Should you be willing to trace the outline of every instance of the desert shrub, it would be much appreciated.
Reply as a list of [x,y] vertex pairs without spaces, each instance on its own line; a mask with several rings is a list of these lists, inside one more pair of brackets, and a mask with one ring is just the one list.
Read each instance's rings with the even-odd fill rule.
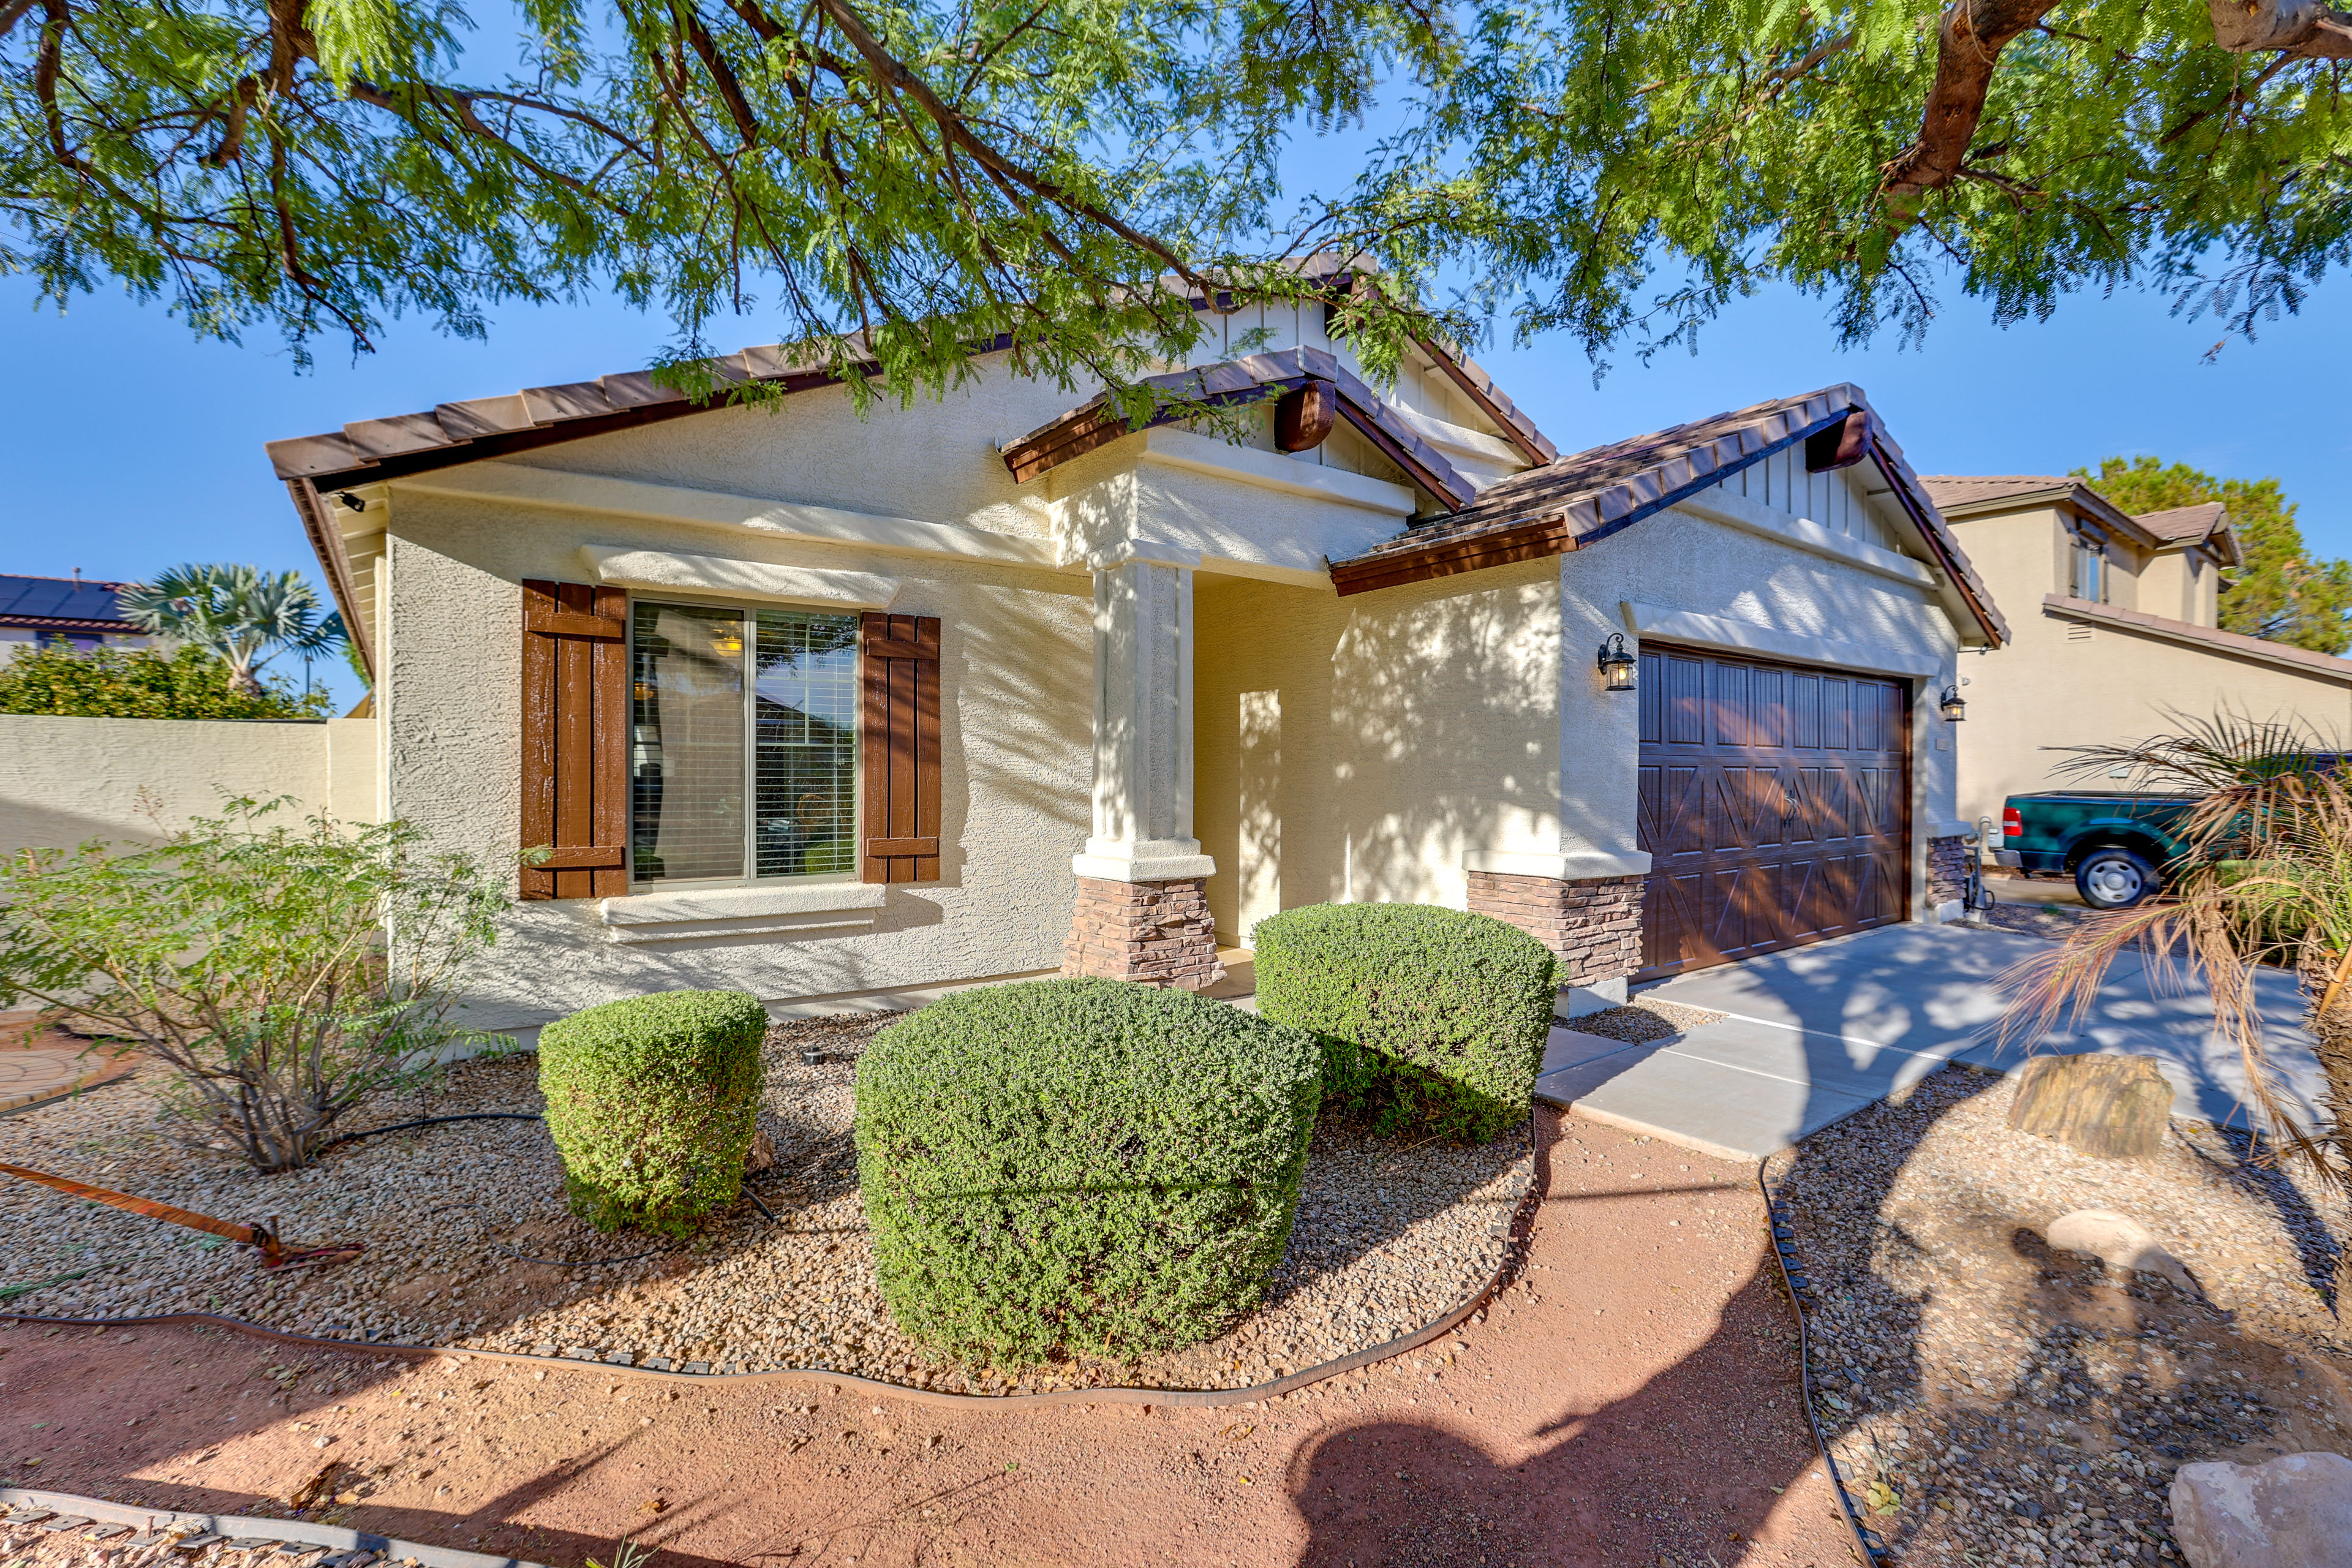
[[427,852],[420,831],[405,825],[338,824],[320,816],[296,825],[285,803],[231,799],[219,818],[197,818],[152,847],[89,842],[73,851],[31,847],[0,859],[0,1008],[32,1000],[92,1032],[136,1041],[172,1071],[162,1100],[168,1129],[192,1146],[233,1150],[263,1171],[301,1167],[329,1139],[333,1122],[373,1095],[415,1084],[454,1043],[486,1041],[449,1021],[466,970],[493,939],[504,883],[465,857]]
[[1288,1239],[1318,1099],[1318,1047],[1310,1037],[1188,993],[1096,979],[1064,979],[975,988],[937,1002],[883,1032],[857,1066],[856,1131],[860,1179],[883,1294],[903,1331],[958,1357],[1020,1363],[1057,1350],[1129,1356],[1177,1349],[1209,1338],[1259,1300]]
[[751,994],[733,991],[679,991],[631,998],[591,1007],[545,1026],[539,1040],[540,1077],[548,1129],[562,1159],[573,1210],[602,1230],[632,1225],[676,1236],[691,1232],[709,1210],[739,1195],[763,1080],[761,1047],[768,1024],[764,1008]]
[[323,718],[331,712],[331,699],[324,689],[303,695],[282,678],[271,677],[256,691],[239,688],[228,663],[201,648],[187,645],[168,655],[154,650],[100,647],[85,650],[55,645],[20,653],[0,664],[0,712],[57,716],[182,720],[270,720]]
[[1316,1035],[1325,1047],[1325,1104],[1328,1110],[1391,1134],[1413,1131],[1481,1142],[1497,1136],[1528,1113],[1551,1019],[1556,987],[1554,954],[1534,937],[1492,917],[1428,906],[1402,904],[1328,904],[1298,908],[1267,918],[1254,928],[1257,1003],[1262,1016]]

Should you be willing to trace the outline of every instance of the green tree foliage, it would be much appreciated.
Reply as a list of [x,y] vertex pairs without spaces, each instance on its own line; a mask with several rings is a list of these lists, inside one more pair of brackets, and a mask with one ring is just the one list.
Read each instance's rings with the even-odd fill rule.
[[2006,321],[2044,313],[2069,289],[2156,285],[2245,331],[2285,309],[2352,245],[2352,98],[2339,89],[2352,23],[2313,0],[1977,0],[1945,10],[1927,0],[1483,0],[1436,10],[1402,0],[817,0],[786,8],[767,0],[526,0],[511,9],[426,0],[0,0],[0,199],[18,236],[0,265],[30,272],[58,303],[106,278],[167,300],[202,333],[273,324],[298,345],[323,331],[366,349],[386,317],[412,310],[478,335],[492,305],[607,289],[675,316],[674,379],[711,391],[704,331],[723,312],[764,317],[761,332],[903,395],[958,379],[977,343],[1005,342],[1032,374],[1124,377],[1192,344],[1202,322],[1189,300],[1320,293],[1292,264],[1310,255],[1369,258],[1381,273],[1339,300],[1339,322],[1376,373],[1416,333],[1568,329],[1591,350],[1685,340],[1727,301],[1775,279],[1823,295],[1843,336],[1924,329],[1946,278]]
[[302,1167],[320,1150],[337,1120],[377,1094],[419,1081],[451,1043],[472,1037],[451,1021],[463,975],[494,936],[495,917],[507,902],[499,885],[474,860],[425,850],[421,831],[404,825],[338,825],[320,816],[298,824],[279,816],[288,803],[231,799],[219,818],[195,820],[152,847],[87,842],[75,851],[27,848],[0,861],[0,1008],[33,1002],[95,1033],[132,1040],[172,1070],[165,1119],[188,1144],[235,1152],[263,1171]]
[[270,574],[245,564],[184,564],[169,569],[150,583],[129,585],[119,596],[124,613],[149,633],[206,649],[228,664],[233,684],[248,692],[261,691],[257,670],[279,651],[313,655],[330,651],[349,642],[338,613],[325,613],[314,590],[296,571]]
[[2117,456],[2104,459],[2097,473],[2074,471],[2126,512],[2141,513],[2213,501],[2224,503],[2245,563],[2231,572],[2219,601],[2221,628],[2336,656],[2352,646],[2352,562],[2317,557],[2308,551],[2297,524],[2295,504],[2285,500],[2278,479],[2222,479],[2182,464],[2165,465],[2157,458],[2145,456],[2127,460]]
[[331,698],[324,690],[298,694],[284,679],[272,677],[257,692],[238,688],[226,661],[201,648],[184,645],[167,656],[155,650],[100,647],[83,651],[61,645],[20,653],[0,665],[0,712],[74,717],[198,720],[269,720],[326,717],[331,711]]

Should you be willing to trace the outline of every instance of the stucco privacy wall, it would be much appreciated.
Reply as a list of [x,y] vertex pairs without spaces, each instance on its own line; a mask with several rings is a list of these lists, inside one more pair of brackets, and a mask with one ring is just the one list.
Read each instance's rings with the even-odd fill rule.
[[[1069,856],[1087,837],[1090,763],[1091,584],[1087,574],[941,561],[865,548],[758,537],[652,520],[567,515],[549,509],[394,489],[389,517],[384,694],[390,808],[450,844],[508,864],[520,853],[520,580],[586,580],[581,545],[723,554],[780,565],[876,574],[898,582],[892,612],[942,619],[942,880],[886,888],[790,882],[751,933],[612,943],[593,899],[519,905],[472,990],[467,1021],[486,1029],[528,1026],[605,999],[680,987],[739,987],[770,1001],[894,989],[1056,967],[1075,899]],[[706,488],[740,486],[740,475],[703,473]]]
[[303,816],[321,811],[342,821],[379,821],[377,725],[370,720],[283,722],[133,720],[0,715],[0,853],[29,847],[70,847],[89,839],[152,841],[197,815],[215,816],[226,797],[290,798]]
[[1558,844],[1559,600],[1555,563],[1541,560],[1342,599],[1328,592],[1202,574],[1195,597],[1196,830],[1219,870],[1207,888],[1221,942],[1244,943],[1251,925],[1281,909],[1325,901],[1412,901],[1465,907],[1465,855],[1478,849]]

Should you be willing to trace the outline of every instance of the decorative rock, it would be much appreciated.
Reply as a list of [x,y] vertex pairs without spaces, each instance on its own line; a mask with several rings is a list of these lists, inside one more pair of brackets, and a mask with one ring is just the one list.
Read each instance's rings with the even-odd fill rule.
[[2152,1057],[2088,1053],[2033,1058],[2021,1069],[2008,1123],[2012,1129],[2053,1139],[2089,1154],[2111,1158],[2150,1158],[2160,1152],[2175,1093]]
[[2159,1273],[2185,1289],[2192,1285],[2186,1268],[2157,1240],[2153,1233],[2129,1216],[2110,1209],[2088,1209],[2071,1212],[2050,1224],[2045,1238],[2053,1247],[2096,1258],[2116,1268]]
[[777,1163],[773,1139],[764,1131],[756,1131],[747,1152],[745,1169],[749,1172],[766,1171]]
[[2352,1460],[2331,1452],[2289,1454],[2252,1467],[2220,1462],[2184,1465],[2175,1475],[2169,1493],[2175,1536],[2190,1568],[2342,1568],[2352,1562]]

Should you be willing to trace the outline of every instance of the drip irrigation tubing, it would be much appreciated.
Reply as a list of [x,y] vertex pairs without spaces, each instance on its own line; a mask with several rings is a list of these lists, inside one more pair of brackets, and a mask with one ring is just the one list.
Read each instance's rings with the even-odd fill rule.
[[418,1358],[442,1356],[549,1368],[593,1368],[604,1374],[679,1382],[826,1383],[929,1405],[961,1408],[1137,1403],[1169,1407],[1220,1407],[1265,1401],[1409,1353],[1453,1331],[1486,1306],[1508,1282],[1527,1238],[1518,1234],[1522,1222],[1530,1232],[1538,1215],[1547,1162],[1532,1106],[1527,1122],[1530,1173],[1496,1232],[1506,1243],[1501,1258],[1487,1277],[1451,1309],[1418,1329],[1391,1340],[1262,1384],[1229,1389],[1175,1389],[1160,1387],[1080,1387],[1026,1394],[966,1394],[945,1392],[815,1367],[752,1372],[694,1372],[572,1357],[363,1340],[345,1340],[299,1333],[212,1313],[179,1312],[115,1319],[63,1319],[0,1310],[0,1321],[97,1329],[186,1325],[216,1327],[272,1341],[359,1356],[392,1354]]
[[1874,1567],[1885,1561],[1887,1547],[1862,1523],[1838,1463],[1832,1454],[1814,1408],[1806,1298],[1813,1287],[1793,1248],[1794,1229],[1784,1223],[1786,1206],[1773,1193],[1766,1175],[1769,1157],[1757,1169],[1757,1184],[1766,1205],[1771,1251],[1798,1321],[1801,1395],[1807,1419],[1827,1473],[1864,1563]]
[[487,1120],[501,1120],[544,1121],[541,1113],[495,1112],[455,1114],[424,1118],[350,1132],[337,1137],[320,1146],[317,1152],[322,1153],[346,1143],[385,1133],[446,1123]]

